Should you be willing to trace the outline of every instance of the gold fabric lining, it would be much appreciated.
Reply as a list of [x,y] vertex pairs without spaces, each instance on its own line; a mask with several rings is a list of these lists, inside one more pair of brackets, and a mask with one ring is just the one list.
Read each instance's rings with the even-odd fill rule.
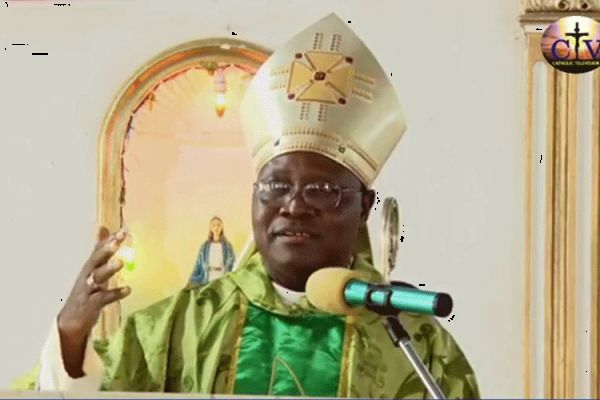
[[235,342],[233,350],[231,363],[231,367],[228,374],[227,381],[228,385],[227,389],[227,393],[233,394],[235,387],[235,379],[237,372],[237,367],[242,338],[242,334],[247,314],[248,306],[248,299],[244,296],[240,296],[241,299],[240,304],[240,311],[237,323],[236,331],[234,337]]
[[276,371],[277,363],[282,364],[286,369],[294,381],[296,385],[296,387],[300,393],[302,397],[306,397],[306,392],[301,383],[296,373],[287,362],[283,359],[277,356],[275,356],[272,363],[271,376],[269,384],[269,388],[268,395],[271,396],[273,395],[273,390],[275,383],[275,379],[277,375]]
[[352,356],[351,352],[354,347],[353,345],[355,333],[353,325],[353,317],[346,317],[346,326],[344,338],[343,351],[342,355],[340,377],[337,397],[348,397],[350,393],[349,383],[350,367]]

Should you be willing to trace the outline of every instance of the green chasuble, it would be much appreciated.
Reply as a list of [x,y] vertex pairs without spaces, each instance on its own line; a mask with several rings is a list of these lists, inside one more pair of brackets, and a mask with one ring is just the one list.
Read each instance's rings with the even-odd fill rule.
[[[120,391],[149,391],[294,396],[313,396],[379,398],[427,398],[428,394],[401,350],[394,347],[378,315],[367,311],[351,317],[336,316],[318,311],[304,298],[292,305],[286,305],[275,291],[266,273],[259,253],[255,254],[235,271],[200,288],[182,290],[178,294],[131,315],[110,341],[95,341],[95,348],[104,361],[106,368],[101,390]],[[450,335],[431,317],[402,313],[400,318],[412,338],[413,345],[448,398],[479,398],[474,374],[464,355]],[[381,277],[364,256],[357,256],[352,268],[361,271],[373,281],[381,281]]]

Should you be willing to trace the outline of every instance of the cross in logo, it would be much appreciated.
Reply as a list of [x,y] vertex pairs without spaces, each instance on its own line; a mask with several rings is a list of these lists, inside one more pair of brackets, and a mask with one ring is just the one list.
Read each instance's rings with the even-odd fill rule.
[[575,39],[575,48],[576,60],[579,60],[579,47],[580,43],[579,42],[580,38],[589,35],[589,32],[580,33],[579,22],[576,22],[574,32],[568,32],[564,34],[567,36],[574,37]]

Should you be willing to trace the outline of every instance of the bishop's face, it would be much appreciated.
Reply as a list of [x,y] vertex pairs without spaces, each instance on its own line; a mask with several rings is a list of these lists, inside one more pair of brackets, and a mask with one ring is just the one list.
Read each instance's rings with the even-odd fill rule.
[[325,267],[347,265],[356,247],[360,225],[367,218],[375,197],[374,192],[365,190],[356,176],[341,165],[323,156],[308,152],[295,152],[278,156],[266,164],[260,172],[254,190],[252,206],[252,218],[254,238],[269,275],[274,281],[291,290],[304,291],[307,279],[316,270]]

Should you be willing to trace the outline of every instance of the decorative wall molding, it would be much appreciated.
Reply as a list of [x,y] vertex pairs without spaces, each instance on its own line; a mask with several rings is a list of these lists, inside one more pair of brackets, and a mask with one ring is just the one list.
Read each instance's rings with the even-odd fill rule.
[[551,12],[578,12],[576,13],[600,11],[600,0],[524,0],[524,9],[526,13]]
[[520,18],[520,22],[525,25],[528,24],[542,24],[552,22],[559,18],[570,15],[583,15],[600,20],[600,0],[522,0],[523,12]]

